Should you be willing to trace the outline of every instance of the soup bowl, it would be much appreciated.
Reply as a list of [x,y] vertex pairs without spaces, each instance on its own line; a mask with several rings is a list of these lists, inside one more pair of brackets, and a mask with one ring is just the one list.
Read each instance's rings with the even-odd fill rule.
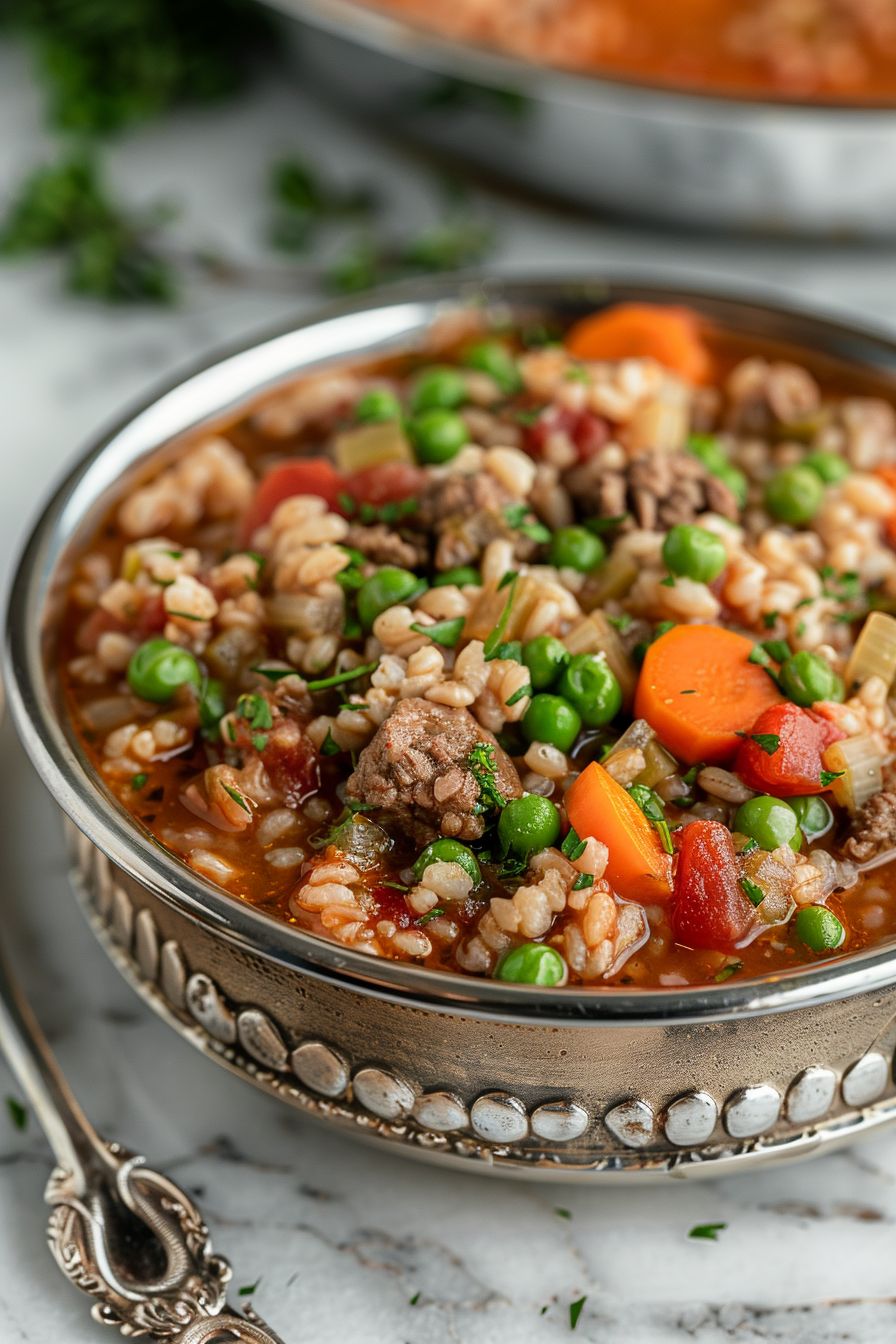
[[25,546],[10,595],[5,670],[11,711],[26,750],[66,820],[73,881],[92,928],[122,973],[157,1013],[206,1055],[301,1113],[402,1152],[474,1171],[594,1182],[706,1176],[825,1150],[896,1119],[896,954],[885,946],[759,979],[671,989],[545,988],[485,980],[370,956],[279,922],[207,881],[134,824],[87,762],[63,709],[57,652],[61,602],[72,559],[131,474],[139,475],[149,457],[309,370],[421,348],[434,322],[469,306],[502,317],[574,317],[598,303],[653,300],[688,304],[716,326],[809,352],[868,385],[896,388],[896,344],[873,332],[743,300],[597,278],[496,280],[473,278],[410,286],[327,311],[225,356],[160,392],[92,446],[54,493]]

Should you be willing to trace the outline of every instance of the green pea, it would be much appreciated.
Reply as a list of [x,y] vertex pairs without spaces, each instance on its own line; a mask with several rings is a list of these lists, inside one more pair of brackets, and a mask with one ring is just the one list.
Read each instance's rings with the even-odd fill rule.
[[478,570],[471,566],[460,566],[440,573],[433,581],[432,587],[452,585],[462,586],[473,585],[482,586],[481,576]]
[[148,640],[138,647],[132,655],[127,668],[127,681],[137,697],[157,703],[168,701],[179,687],[186,684],[201,686],[202,677],[197,661],[190,652],[161,637],[156,637]]
[[469,440],[469,432],[463,419],[451,410],[435,408],[420,413],[410,422],[409,433],[420,461],[429,464],[439,464],[451,460]]
[[766,795],[753,798],[739,806],[734,819],[733,830],[755,840],[762,849],[771,851],[786,843],[796,850],[800,849],[803,837],[794,810],[781,800]]
[[493,379],[503,393],[509,396],[513,395],[521,389],[522,383],[514,356],[506,346],[496,341],[484,341],[469,348],[465,353],[464,362],[468,367],[485,373]]
[[693,455],[698,458],[711,474],[717,474],[729,466],[728,459],[718,439],[711,435],[705,434],[693,434],[688,437],[687,445],[688,451]]
[[446,366],[434,366],[423,371],[416,380],[410,398],[411,409],[416,413],[437,409],[455,409],[463,405],[467,398],[466,382],[463,376],[457,369]]
[[720,538],[708,530],[695,525],[681,524],[672,527],[666,535],[662,550],[662,557],[670,573],[704,583],[712,582],[722,571],[728,561],[724,545]]
[[577,710],[585,726],[591,728],[600,727],[610,722],[619,713],[622,703],[622,694],[619,682],[603,656],[582,653],[571,657],[560,677],[556,691]]
[[796,915],[795,926],[796,934],[808,947],[817,952],[835,950],[844,944],[846,933],[844,927],[838,918],[830,910],[823,906],[805,906]]
[[357,594],[357,613],[363,627],[369,630],[378,616],[393,605],[407,602],[421,593],[425,588],[425,583],[415,574],[399,567],[385,566],[364,581]]
[[220,721],[227,711],[227,704],[223,684],[217,679],[209,678],[202,685],[199,700],[199,711],[200,725],[203,735],[211,740],[217,739]]
[[850,474],[850,467],[848,463],[840,454],[829,451],[819,451],[808,454],[803,460],[803,465],[816,473],[825,484],[836,484]]
[[560,568],[569,568],[585,573],[597,568],[605,559],[606,549],[600,537],[581,526],[569,526],[556,530],[551,539],[549,554],[550,563]]
[[511,949],[502,956],[494,971],[494,978],[507,982],[551,987],[564,984],[568,975],[567,965],[560,953],[553,948],[541,943],[527,943]]
[[748,481],[746,476],[739,468],[726,463],[724,467],[712,473],[724,484],[728,487],[739,508],[743,509],[746,505],[748,493]]
[[456,863],[472,878],[475,887],[481,880],[481,871],[475,855],[469,848],[458,841],[448,838],[443,838],[430,843],[420,854],[413,867],[413,874],[416,880],[420,881],[426,868],[432,863],[439,862]]
[[842,680],[822,655],[806,650],[802,650],[790,656],[781,666],[778,679],[782,691],[795,704],[806,707],[822,700],[842,701],[844,697],[844,686]]
[[827,833],[833,824],[833,813],[827,802],[818,794],[809,796],[788,798],[787,802],[795,814],[801,829],[806,838],[811,841]]
[[355,419],[362,423],[376,423],[399,419],[402,414],[402,407],[400,402],[393,392],[384,388],[373,388],[362,395],[355,407]]
[[502,853],[511,852],[521,859],[526,859],[531,854],[553,845],[559,836],[560,826],[558,810],[550,800],[539,795],[533,794],[510,800],[502,810],[498,823],[498,838]]
[[777,472],[767,483],[765,489],[765,504],[770,514],[779,521],[793,525],[801,525],[810,522],[820,508],[824,495],[824,484],[817,472],[806,466],[793,466]]
[[564,644],[554,636],[545,634],[538,636],[524,645],[522,652],[523,661],[530,673],[530,679],[534,690],[539,691],[551,686],[567,663],[570,656]]
[[522,729],[527,741],[549,743],[565,753],[571,748],[581,730],[582,720],[575,708],[560,696],[542,693],[534,696],[522,720]]

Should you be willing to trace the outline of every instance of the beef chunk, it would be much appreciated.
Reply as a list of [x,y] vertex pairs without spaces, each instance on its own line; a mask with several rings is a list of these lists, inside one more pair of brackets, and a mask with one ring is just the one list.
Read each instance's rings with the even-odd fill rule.
[[435,568],[443,570],[476,562],[491,541],[501,538],[512,540],[515,558],[522,560],[530,559],[536,548],[536,544],[509,525],[504,510],[516,500],[494,476],[486,472],[470,475],[457,473],[432,481],[423,493],[415,521],[436,534]]
[[896,848],[896,791],[885,790],[870,799],[860,810],[851,822],[851,833],[843,846],[843,852],[846,857],[860,863],[866,863],[888,850]]
[[428,548],[425,538],[421,534],[404,536],[384,524],[365,525],[357,523],[351,525],[344,544],[359,550],[368,559],[378,565],[389,565],[410,569],[414,569],[428,563]]
[[419,698],[402,699],[360,755],[356,769],[348,781],[347,793],[386,813],[396,827],[420,840],[430,840],[440,834],[467,841],[481,837],[486,819],[476,809],[480,799],[480,787],[467,759],[476,743],[485,743],[494,750],[495,787],[507,799],[521,796],[522,789],[516,768],[491,733],[482,728],[466,709],[441,706]]
[[719,479],[711,475],[697,458],[688,453],[654,450],[635,456],[622,468],[604,467],[599,455],[587,463],[566,473],[564,483],[580,509],[604,517],[628,516],[618,530],[627,530],[635,527],[651,530],[665,530],[677,524],[691,523],[704,512],[711,511],[733,520],[739,516],[737,501],[728,487]]

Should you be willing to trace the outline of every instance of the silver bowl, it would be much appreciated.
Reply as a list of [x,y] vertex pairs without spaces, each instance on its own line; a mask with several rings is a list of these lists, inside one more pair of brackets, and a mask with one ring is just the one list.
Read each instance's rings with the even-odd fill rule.
[[434,319],[466,303],[528,318],[536,310],[570,318],[606,301],[655,299],[691,304],[717,324],[831,356],[896,390],[896,343],[867,331],[733,299],[588,279],[486,281],[474,279],[415,286],[329,311],[225,357],[157,395],[91,448],[55,493],[26,545],[13,586],[8,614],[5,670],[12,713],[28,754],[68,820],[74,879],[94,929],[123,973],[158,1013],[207,1055],[302,1112],[407,1153],[480,1171],[598,1181],[710,1175],[828,1148],[896,1119],[896,954],[888,947],[752,982],[660,991],[540,989],[482,980],[370,957],[274,921],[199,877],[137,827],[92,773],[65,721],[56,671],[56,631],[67,566],[124,482],[160,445],[180,440],[313,366],[421,346]]
[[[269,5],[303,23],[286,34],[301,54],[306,75],[368,117],[385,122],[405,134],[543,191],[595,208],[701,228],[715,227],[772,233],[890,236],[896,231],[896,107],[834,106],[696,94],[564,72],[443,39],[349,0],[268,0]],[[447,77],[462,97],[446,108],[438,99]]]

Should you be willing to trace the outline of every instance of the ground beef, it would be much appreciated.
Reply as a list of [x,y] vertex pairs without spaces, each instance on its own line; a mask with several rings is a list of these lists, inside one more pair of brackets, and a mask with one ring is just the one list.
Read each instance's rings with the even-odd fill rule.
[[486,472],[471,475],[454,474],[434,481],[424,490],[415,521],[437,536],[435,563],[437,569],[443,570],[475,563],[491,540],[505,538],[513,542],[515,559],[528,560],[534,553],[537,545],[509,525],[504,510],[516,501],[494,476]]
[[369,560],[377,565],[389,565],[410,569],[414,569],[427,564],[429,557],[427,541],[422,534],[404,536],[384,524],[365,525],[356,523],[350,526],[344,544],[360,551]]
[[581,510],[603,517],[626,517],[618,530],[630,530],[636,527],[649,530],[666,530],[678,524],[692,523],[704,512],[711,511],[733,520],[739,515],[735,496],[722,481],[710,474],[699,460],[689,453],[655,450],[634,457],[622,468],[607,468],[598,457],[565,473],[564,483]]
[[860,863],[866,863],[888,850],[896,848],[896,791],[885,790],[870,799],[861,809],[852,822],[850,835],[843,845],[843,852],[846,857]]
[[390,821],[404,833],[426,842],[439,834],[467,841],[481,837],[486,817],[475,810],[480,798],[479,784],[467,761],[476,743],[485,743],[494,750],[495,786],[505,799],[520,797],[522,790],[516,768],[491,733],[482,728],[466,709],[444,707],[415,697],[401,700],[360,755],[356,769],[348,781],[348,795],[388,814]]

